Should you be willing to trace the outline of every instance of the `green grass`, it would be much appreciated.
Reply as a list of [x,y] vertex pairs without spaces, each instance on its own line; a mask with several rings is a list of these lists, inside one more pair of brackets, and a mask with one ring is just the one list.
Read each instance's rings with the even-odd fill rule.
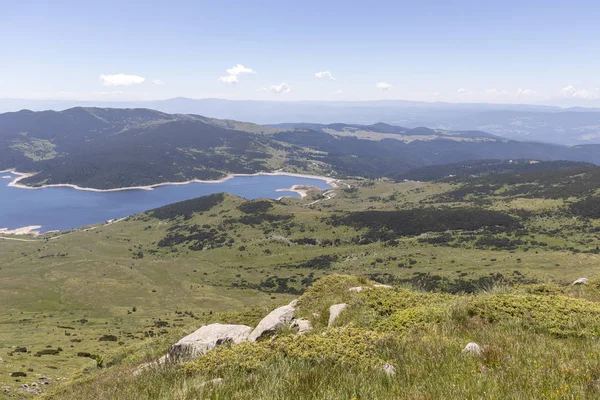
[[[594,285],[586,288],[545,287],[550,293],[542,291],[540,286],[525,286],[471,295],[427,294],[405,288],[387,289],[366,289],[359,293],[346,291],[357,282],[368,288],[371,284],[363,279],[340,276],[331,276],[319,282],[299,300],[299,313],[309,314],[342,299],[351,305],[332,329],[317,325],[314,333],[298,336],[288,334],[254,344],[244,344],[220,347],[195,361],[179,366],[162,367],[134,376],[135,362],[123,362],[113,367],[89,374],[48,394],[49,399],[101,399],[124,398],[155,399],[245,399],[374,399],[471,399],[488,398],[532,399],[597,398],[600,394],[600,360],[595,350],[600,343],[596,332],[600,327],[600,309],[595,300],[599,294]],[[585,326],[588,334],[565,335],[547,326]],[[481,356],[464,355],[461,350],[472,340],[485,348]],[[396,320],[398,313],[419,310],[401,325],[375,323]],[[531,311],[528,301],[545,311],[532,320],[525,315]],[[493,316],[475,310],[481,302],[492,306]],[[393,376],[386,375],[382,369],[386,362],[393,365],[397,373]],[[506,313],[504,306],[506,297],[520,299],[511,305],[512,312]],[[360,317],[372,313],[371,323],[365,325]],[[579,313],[568,307],[561,307],[559,303],[576,305]],[[437,314],[435,319],[423,320],[422,314]],[[224,379],[218,384],[205,383],[217,378]]]
[[27,140],[23,139],[14,140],[10,146],[11,149],[21,153],[26,157],[34,161],[40,161],[49,160],[54,158],[59,154],[55,151],[56,145],[50,141],[41,139],[32,138]]
[[[479,289],[522,282],[538,282],[540,286],[565,285],[580,277],[597,278],[600,265],[599,255],[589,251],[596,247],[598,220],[575,218],[565,213],[568,200],[498,198],[477,206],[511,213],[523,223],[524,237],[512,232],[490,234],[496,238],[527,239],[527,243],[509,250],[477,246],[475,242],[489,232],[451,232],[452,242],[431,245],[420,240],[434,235],[398,237],[396,246],[382,241],[357,245],[352,239],[365,233],[348,226],[333,227],[327,223],[327,216],[355,211],[378,210],[406,210],[419,207],[472,206],[480,203],[439,203],[436,196],[457,186],[444,183],[348,181],[340,185],[332,199],[309,205],[320,197],[314,192],[305,199],[284,199],[267,213],[277,216],[293,216],[292,220],[246,224],[238,222],[248,214],[238,208],[244,201],[230,195],[210,210],[191,215],[190,219],[161,220],[142,214],[111,224],[71,232],[55,239],[26,242],[0,240],[0,358],[0,385],[15,389],[42,376],[71,381],[82,369],[95,370],[97,360],[76,356],[80,352],[110,358],[123,352],[137,355],[140,348],[149,348],[158,355],[186,332],[193,331],[223,311],[246,311],[231,320],[260,319],[253,310],[287,303],[311,286],[298,313],[311,319],[313,311],[321,314],[313,321],[318,329],[325,329],[330,302],[353,301],[347,285],[358,286],[371,279],[401,287],[440,290],[465,287],[457,283],[479,282]],[[443,295],[413,292],[422,309],[396,310],[384,318],[367,306],[370,294],[364,294],[339,322],[380,332],[410,332],[414,327],[437,326],[429,332],[434,343],[452,341],[455,350],[472,336],[500,339],[515,321],[486,322],[480,331],[450,324],[447,331]],[[308,361],[274,358],[253,373],[255,382],[239,371],[223,371],[231,377],[231,386],[219,388],[197,388],[197,384],[210,377],[199,371],[196,376],[182,376],[180,371],[165,372],[155,383],[156,388],[146,388],[147,398],[169,398],[181,384],[181,398],[205,391],[215,398],[240,398],[246,392],[270,385],[269,374],[278,370],[293,383]],[[323,392],[301,392],[308,398],[326,398],[337,381],[348,387],[347,398],[394,398],[393,391],[386,395],[389,378],[381,377],[382,387],[360,389],[367,378],[353,366],[340,366],[330,360],[314,366],[315,374],[305,372],[308,383],[315,377],[324,376]],[[185,244],[161,247],[157,244],[175,229],[185,233],[192,225],[205,226],[227,236],[230,245],[218,245],[195,251]],[[548,348],[564,346],[569,357],[575,357],[579,348],[592,349],[594,339],[589,337],[564,340],[549,334],[551,326],[542,333],[521,325],[510,332],[526,341],[546,340]],[[436,398],[435,384],[422,382],[426,372],[408,370],[402,375],[408,380],[398,388],[414,398]],[[139,356],[103,373],[124,379],[122,384],[115,382],[99,398],[118,398],[109,391],[120,390],[124,393],[148,384],[147,376],[134,381],[126,380],[118,368],[134,368]],[[382,357],[378,361],[421,357],[405,348],[411,340],[416,341],[424,333],[399,337],[393,355]],[[327,284],[320,298],[314,281],[333,274],[359,275],[334,290]],[[494,384],[499,375],[478,374],[476,387],[465,384],[456,393],[478,398],[470,393]],[[462,368],[474,368],[471,362],[449,351],[447,385]],[[289,398],[290,387],[281,381],[265,398]],[[319,242],[340,240],[332,246],[289,244],[309,237]],[[34,355],[48,347],[62,350],[58,355]],[[317,269],[310,267],[324,256],[333,261]],[[10,372],[25,371],[27,378],[11,378]],[[510,365],[501,374],[515,374],[519,366]],[[118,341],[98,341],[104,335],[115,335]],[[29,353],[14,353],[15,347],[26,347]],[[393,292],[405,300],[409,297],[400,291]],[[568,329],[587,331],[575,324]],[[91,379],[105,379],[95,373]],[[469,362],[459,369],[458,362]],[[502,280],[490,280],[501,274]]]

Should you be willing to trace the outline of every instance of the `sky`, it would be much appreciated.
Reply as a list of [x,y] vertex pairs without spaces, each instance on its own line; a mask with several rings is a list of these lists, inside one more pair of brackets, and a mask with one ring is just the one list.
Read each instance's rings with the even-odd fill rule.
[[177,97],[272,100],[366,100],[399,99],[429,101],[515,103],[557,103],[582,104],[600,98],[600,1],[513,0],[327,1],[260,1],[206,1],[200,0],[154,1],[105,0],[101,2],[79,1],[0,0],[0,98],[31,98],[85,100],[150,100]]

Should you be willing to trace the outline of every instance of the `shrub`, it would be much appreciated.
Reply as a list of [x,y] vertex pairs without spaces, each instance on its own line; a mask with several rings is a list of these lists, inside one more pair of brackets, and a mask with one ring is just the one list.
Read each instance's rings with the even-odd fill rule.
[[253,344],[248,343],[218,348],[195,361],[184,366],[184,370],[188,373],[218,373],[228,368],[239,368],[245,370],[255,370],[267,363],[275,360],[279,357],[283,357],[314,362],[329,362],[363,368],[368,368],[382,365],[386,363],[378,357],[378,348],[387,337],[379,333],[351,328],[336,328],[328,331],[326,335],[314,335],[288,336],[278,337],[271,341],[264,341]]
[[594,336],[600,334],[600,304],[586,300],[554,295],[531,295],[501,294],[475,298],[468,306],[468,311],[471,316],[477,315],[492,323],[513,320],[518,320],[527,328],[542,332],[546,332],[561,337]]

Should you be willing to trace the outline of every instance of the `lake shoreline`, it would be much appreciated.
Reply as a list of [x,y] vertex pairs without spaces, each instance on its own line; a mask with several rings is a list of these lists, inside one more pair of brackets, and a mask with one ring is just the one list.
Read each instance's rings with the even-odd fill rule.
[[[294,173],[289,173],[281,171],[269,172],[260,172],[252,174],[228,174],[223,178],[216,180],[202,180],[196,179],[180,182],[166,182],[144,186],[138,186],[107,189],[101,189],[81,187],[73,184],[56,184],[44,185],[37,187],[33,187],[25,185],[19,183],[21,180],[35,175],[35,173],[22,173],[10,168],[9,170],[0,171],[0,173],[11,173],[19,176],[9,183],[8,186],[23,189],[36,190],[55,187],[68,187],[76,190],[98,192],[113,192],[131,190],[152,190],[157,187],[177,185],[185,185],[193,183],[221,183],[233,178],[238,177],[267,176],[290,176],[302,178],[323,180],[332,187],[336,187],[334,182],[338,179],[328,177]],[[305,197],[301,191],[296,190],[292,187],[291,189],[281,189],[281,191],[290,191],[298,193],[301,197]]]
[[7,228],[0,228],[0,235],[20,236],[25,235],[31,235],[35,237],[42,235],[39,230],[43,227],[39,225],[35,225],[33,226],[28,226],[15,229],[11,230]]
[[[0,174],[5,173],[10,173],[11,175],[2,177],[12,180],[5,186],[21,189],[40,189],[56,187],[68,188],[80,191],[97,192],[113,192],[137,190],[144,190],[151,191],[162,186],[185,185],[194,183],[215,184],[219,184],[236,177],[271,176],[284,176],[319,180],[325,183],[332,188],[338,187],[334,178],[304,174],[292,173],[287,173],[282,171],[268,172],[261,172],[253,174],[230,174],[218,180],[198,180],[198,179],[182,182],[165,182],[146,186],[126,187],[122,188],[106,189],[86,188],[71,184],[57,184],[45,185],[38,187],[31,187],[19,183],[19,181],[35,174],[19,172],[13,169],[0,171]],[[42,226],[33,225],[14,228],[10,228],[0,227],[0,235],[12,236],[33,236],[35,237],[47,234],[48,232],[41,233]],[[309,190],[322,190],[317,186],[313,186],[309,184],[295,184],[288,188],[275,189],[276,192],[290,192],[297,193],[302,199],[307,197]],[[276,198],[278,200],[284,197],[296,197],[287,195]],[[0,236],[0,240],[5,238]]]

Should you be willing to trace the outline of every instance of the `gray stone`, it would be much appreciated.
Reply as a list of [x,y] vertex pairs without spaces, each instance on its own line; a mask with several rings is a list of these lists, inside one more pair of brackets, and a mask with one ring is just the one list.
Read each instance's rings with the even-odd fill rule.
[[393,289],[393,286],[384,284],[374,284],[373,287],[376,288]]
[[190,361],[204,354],[219,345],[227,343],[233,343],[235,344],[247,341],[249,335],[252,330],[251,327],[243,325],[226,325],[217,323],[201,327],[201,328],[180,340],[169,349],[167,359],[170,362],[181,362]]
[[396,370],[394,366],[388,363],[386,363],[383,367],[383,371],[386,375],[390,376],[394,376],[396,374]]
[[587,285],[589,281],[587,278],[579,278],[573,282],[572,285]]
[[298,319],[293,322],[292,326],[298,328],[298,335],[304,334],[309,332],[313,330],[313,327],[310,321],[306,319]]
[[348,305],[344,303],[340,304],[339,304],[331,306],[329,310],[330,314],[329,318],[328,327],[331,327],[334,322],[340,314]]
[[348,289],[348,291],[355,292],[360,292],[364,289],[363,288],[362,286],[358,286],[356,287],[352,287]]
[[484,351],[482,347],[476,343],[472,342],[471,342],[466,345],[462,352],[464,354],[468,354],[478,356],[480,356],[483,352]]
[[293,306],[287,305],[278,308],[274,310],[261,320],[257,326],[250,334],[248,338],[249,342],[255,342],[262,337],[274,334],[275,332],[288,326],[291,324],[295,310]]

